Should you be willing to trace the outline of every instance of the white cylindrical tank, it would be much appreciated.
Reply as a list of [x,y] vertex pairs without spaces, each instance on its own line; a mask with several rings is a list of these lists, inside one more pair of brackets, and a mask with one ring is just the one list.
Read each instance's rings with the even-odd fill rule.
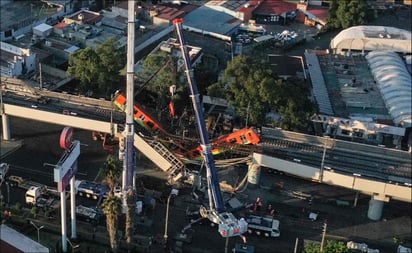
[[376,221],[381,219],[383,208],[384,202],[377,200],[373,199],[373,196],[369,202],[368,215],[369,220],[370,219]]

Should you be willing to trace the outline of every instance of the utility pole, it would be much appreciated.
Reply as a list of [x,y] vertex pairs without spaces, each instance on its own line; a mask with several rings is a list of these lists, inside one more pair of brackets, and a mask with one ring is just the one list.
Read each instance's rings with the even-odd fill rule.
[[39,75],[40,89],[44,88],[42,86],[43,81],[42,83],[42,75],[41,62],[39,62]]
[[323,249],[325,237],[327,228],[327,224],[326,221],[323,225],[323,230],[321,243],[320,248],[320,252],[323,252]]

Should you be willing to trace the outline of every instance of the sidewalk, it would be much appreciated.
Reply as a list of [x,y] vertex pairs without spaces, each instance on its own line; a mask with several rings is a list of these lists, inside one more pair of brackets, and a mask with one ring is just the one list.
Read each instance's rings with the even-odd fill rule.
[[0,159],[4,159],[4,158],[20,148],[24,143],[23,140],[1,140],[0,143]]

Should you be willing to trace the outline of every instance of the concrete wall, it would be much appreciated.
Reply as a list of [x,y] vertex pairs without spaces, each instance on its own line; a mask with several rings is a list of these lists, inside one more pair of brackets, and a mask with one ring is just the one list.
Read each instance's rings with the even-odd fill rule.
[[67,78],[67,76],[66,72],[60,69],[55,68],[49,65],[43,63],[42,62],[41,67],[42,72],[46,73],[52,76],[62,78],[62,79]]

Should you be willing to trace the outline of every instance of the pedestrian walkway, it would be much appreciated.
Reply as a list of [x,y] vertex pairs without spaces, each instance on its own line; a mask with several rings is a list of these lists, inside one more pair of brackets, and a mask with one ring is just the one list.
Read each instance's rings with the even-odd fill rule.
[[20,148],[23,144],[23,140],[1,140],[0,143],[0,159],[4,159],[4,158]]

